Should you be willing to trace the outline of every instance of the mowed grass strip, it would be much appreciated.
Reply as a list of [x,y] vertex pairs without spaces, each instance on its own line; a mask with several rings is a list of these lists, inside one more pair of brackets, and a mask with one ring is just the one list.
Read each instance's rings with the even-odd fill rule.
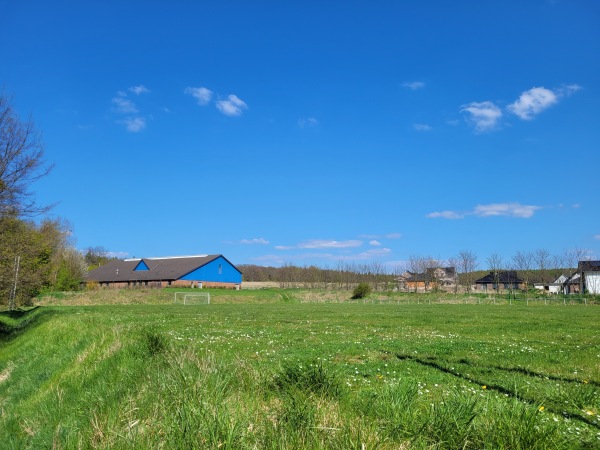
[[271,291],[265,303],[235,301],[191,306],[164,303],[38,308],[44,319],[32,322],[31,327],[0,342],[0,435],[6,448],[217,448],[407,448],[591,448],[600,446],[600,336],[597,307],[394,304],[297,304]]

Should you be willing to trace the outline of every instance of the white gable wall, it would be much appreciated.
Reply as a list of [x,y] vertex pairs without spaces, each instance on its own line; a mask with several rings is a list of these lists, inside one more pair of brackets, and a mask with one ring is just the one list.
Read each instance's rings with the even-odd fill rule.
[[585,272],[585,289],[587,293],[594,294],[600,294],[600,272]]

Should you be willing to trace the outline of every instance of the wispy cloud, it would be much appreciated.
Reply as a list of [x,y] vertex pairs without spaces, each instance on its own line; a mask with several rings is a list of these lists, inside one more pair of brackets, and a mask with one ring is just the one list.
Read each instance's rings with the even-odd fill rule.
[[248,107],[246,103],[235,95],[231,94],[227,98],[227,100],[221,100],[216,102],[216,106],[219,111],[228,116],[240,116]]
[[404,82],[402,86],[409,89],[414,90],[416,90],[421,89],[425,87],[425,83],[421,81],[414,81],[410,82]]
[[424,124],[414,124],[413,127],[416,131],[428,131],[432,130],[432,127],[430,125]]
[[360,247],[363,243],[363,240],[347,240],[341,241],[335,240],[315,239],[304,241],[294,245],[279,245],[275,246],[275,249],[280,250],[305,249],[343,249]]
[[106,253],[106,256],[110,258],[117,258],[121,259],[125,258],[129,256],[129,254],[128,252],[120,251],[114,252],[110,251]]
[[371,240],[370,242],[369,240],[369,245],[374,246],[380,246],[382,245],[381,242],[380,242],[376,240]]
[[261,237],[261,238],[246,239],[242,239],[240,242],[241,244],[250,245],[257,245],[255,244],[262,245],[268,245],[269,241]]
[[460,212],[445,210],[447,211],[434,212],[427,214],[426,217],[431,218],[457,219],[461,219],[464,218],[465,214],[463,213],[458,213]]
[[433,212],[426,215],[426,217],[431,218],[456,219],[462,219],[470,215],[480,217],[487,217],[504,216],[518,218],[530,218],[539,210],[543,208],[541,206],[529,205],[523,205],[517,202],[513,202],[511,203],[497,203],[482,205],[477,205],[473,210],[465,212],[448,210],[437,212]]
[[146,120],[141,117],[129,117],[131,118],[126,118],[118,122],[125,125],[127,130],[134,133],[140,131],[146,127]]
[[541,87],[535,87],[521,94],[518,100],[508,106],[507,109],[523,120],[531,120],[533,117],[554,104],[558,101],[557,95],[551,90]]
[[569,96],[581,89],[581,86],[574,84],[565,85],[553,90],[542,87],[535,87],[523,92],[515,102],[507,106],[508,110],[516,115],[523,120],[531,120],[543,111],[556,104],[561,97]]
[[130,91],[137,95],[139,95],[144,93],[148,93],[151,91],[143,85],[137,85],[139,86],[130,87],[129,90]]
[[485,132],[490,131],[496,128],[498,122],[502,116],[502,112],[500,108],[490,101],[486,101],[482,102],[474,102],[461,106],[460,111],[467,114],[467,120],[474,125],[476,132]]
[[196,98],[198,104],[203,106],[208,104],[211,100],[213,93],[211,90],[205,87],[187,87],[184,91],[185,94]]
[[283,264],[287,261],[293,261],[296,263],[303,261],[317,261],[319,260],[328,262],[351,261],[372,261],[387,256],[393,251],[388,248],[374,248],[362,252],[354,253],[342,253],[342,254],[330,252],[310,252],[284,256],[280,254],[271,254],[259,256],[252,258],[255,261],[270,264]]
[[403,236],[402,235],[401,233],[389,233],[385,234],[364,234],[359,236],[359,238],[366,239],[399,239]]
[[496,204],[480,205],[476,206],[473,212],[474,215],[482,217],[499,216],[507,216],[521,218],[529,218],[533,216],[536,211],[543,207],[530,205],[522,205],[519,203],[494,203]]
[[600,234],[597,234],[592,237],[596,240],[600,240]]
[[115,106],[115,111],[119,113],[126,114],[133,114],[138,113],[138,109],[135,104],[131,101],[127,99],[120,93],[115,97],[113,97],[111,101]]
[[298,248],[312,249],[323,248],[349,248],[358,247],[362,245],[362,241],[358,240],[348,240],[344,241],[330,240],[320,240],[316,239],[303,242],[297,245]]
[[569,96],[577,92],[583,88],[580,85],[576,84],[570,84],[568,85],[564,85],[557,89],[556,90],[557,94],[560,96]]
[[313,117],[310,117],[306,119],[302,118],[298,120],[298,125],[300,128],[309,127],[313,127],[319,125],[319,123],[317,119]]

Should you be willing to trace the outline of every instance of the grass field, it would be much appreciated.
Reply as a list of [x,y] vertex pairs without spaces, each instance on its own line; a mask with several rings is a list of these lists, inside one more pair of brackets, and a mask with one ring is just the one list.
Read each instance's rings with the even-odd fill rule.
[[43,300],[45,305],[29,311],[0,313],[0,448],[361,448],[403,449],[440,448],[547,449],[600,448],[600,309],[595,305],[494,304],[381,303],[300,303],[294,293],[274,289],[262,291],[211,291],[211,305],[184,306],[171,304],[173,293],[162,291],[126,291]]

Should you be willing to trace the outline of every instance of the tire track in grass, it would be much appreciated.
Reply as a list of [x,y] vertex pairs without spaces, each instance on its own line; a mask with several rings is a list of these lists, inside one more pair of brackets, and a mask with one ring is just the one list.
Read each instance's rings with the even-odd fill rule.
[[[411,355],[395,354],[398,359],[402,361],[411,361],[426,367],[429,367],[477,385],[482,386],[486,386],[486,390],[492,390],[526,403],[535,406],[541,405],[543,403],[533,398],[529,398],[522,395],[513,390],[508,389],[501,385],[487,383],[443,366],[436,361],[436,359],[428,360],[422,359]],[[600,429],[600,424],[592,420],[581,414],[563,411],[559,411],[549,405],[544,410],[563,417],[567,419],[574,419],[587,424],[597,429]],[[485,366],[477,366],[475,367],[486,369],[492,369],[497,368],[494,366],[487,367]],[[528,369],[524,369],[520,372],[530,376]],[[384,353],[389,354],[393,352],[384,351]],[[576,382],[571,380],[567,381]]]

